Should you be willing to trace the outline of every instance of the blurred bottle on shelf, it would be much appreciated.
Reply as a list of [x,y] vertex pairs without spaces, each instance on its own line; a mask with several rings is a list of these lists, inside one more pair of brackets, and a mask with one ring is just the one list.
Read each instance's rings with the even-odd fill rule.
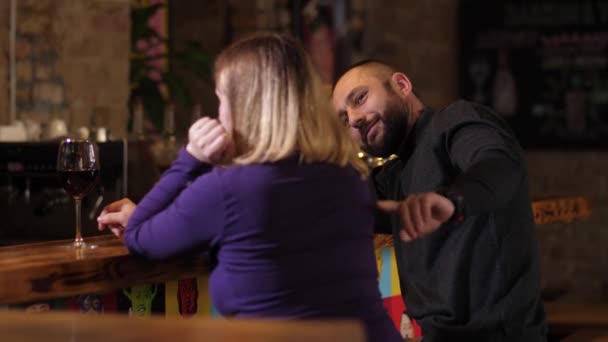
[[140,98],[136,98],[133,110],[132,130],[131,135],[132,133],[132,139],[137,140],[145,140],[144,129],[144,110],[143,103]]
[[193,123],[203,117],[202,105],[200,103],[196,103],[193,107],[192,113],[191,116],[191,123]]
[[166,107],[164,113],[164,120],[163,138],[168,141],[170,140],[175,141],[175,106],[170,102]]
[[498,65],[496,74],[494,79],[493,90],[492,107],[500,114],[506,117],[511,117],[516,113],[518,100],[517,95],[517,89],[515,80],[509,66],[509,56],[507,50],[500,50],[498,53]]
[[570,86],[565,95],[565,104],[566,126],[569,133],[574,134],[580,134],[584,132],[586,128],[586,95],[583,86],[583,80],[581,74],[575,73],[571,79]]

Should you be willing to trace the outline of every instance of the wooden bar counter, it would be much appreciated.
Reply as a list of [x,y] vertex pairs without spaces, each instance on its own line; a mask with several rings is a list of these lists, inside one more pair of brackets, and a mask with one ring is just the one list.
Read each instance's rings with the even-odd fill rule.
[[9,304],[76,295],[89,292],[103,292],[129,286],[155,282],[161,282],[200,275],[208,273],[207,261],[203,258],[183,258],[162,262],[153,262],[131,255],[121,241],[112,235],[85,238],[86,242],[96,246],[95,248],[77,249],[70,247],[68,240],[19,245],[0,248],[0,304]]

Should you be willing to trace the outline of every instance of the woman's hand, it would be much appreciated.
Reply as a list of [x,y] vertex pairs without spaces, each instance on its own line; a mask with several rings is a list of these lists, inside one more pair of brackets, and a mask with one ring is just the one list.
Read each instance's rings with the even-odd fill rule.
[[108,204],[102,211],[97,219],[98,223],[98,228],[100,231],[106,228],[110,229],[113,234],[122,239],[124,235],[124,231],[127,226],[129,220],[137,206],[128,198],[121,199],[121,200]]
[[222,124],[218,120],[205,117],[195,122],[189,129],[189,140],[186,149],[190,154],[201,162],[215,165],[228,163],[234,157],[234,145],[231,137]]

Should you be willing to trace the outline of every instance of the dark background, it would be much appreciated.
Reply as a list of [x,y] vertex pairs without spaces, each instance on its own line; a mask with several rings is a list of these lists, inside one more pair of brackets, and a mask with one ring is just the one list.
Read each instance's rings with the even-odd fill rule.
[[[608,2],[598,0],[530,1],[504,0],[462,0],[460,8],[460,35],[461,39],[460,78],[460,94],[465,98],[478,101],[493,107],[493,93],[498,67],[498,56],[500,51],[508,56],[507,72],[513,76],[517,101],[517,109],[514,115],[506,116],[524,147],[557,147],[561,148],[608,147]],[[578,102],[578,113],[566,110],[566,103],[573,100]],[[472,79],[473,68],[480,80],[476,86]],[[486,78],[480,75],[485,67]]]

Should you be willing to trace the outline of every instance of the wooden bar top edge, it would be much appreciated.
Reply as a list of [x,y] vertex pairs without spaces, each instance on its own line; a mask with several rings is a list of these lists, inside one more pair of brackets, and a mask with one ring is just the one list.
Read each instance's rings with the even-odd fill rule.
[[104,292],[140,284],[162,282],[209,274],[208,261],[203,257],[182,257],[160,262],[147,260],[130,254],[121,241],[113,236],[101,236],[87,239],[87,242],[98,247],[93,249],[77,250],[68,246],[70,241],[57,241],[6,247],[0,248],[0,304],[11,304],[76,295],[84,293]]

